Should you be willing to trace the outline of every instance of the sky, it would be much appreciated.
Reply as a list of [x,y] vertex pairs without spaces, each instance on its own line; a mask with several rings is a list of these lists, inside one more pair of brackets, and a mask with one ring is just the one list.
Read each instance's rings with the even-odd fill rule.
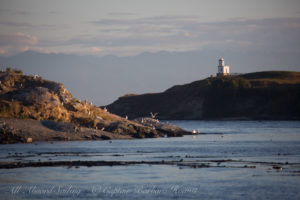
[[22,69],[26,74],[38,74],[47,79],[64,83],[73,96],[83,99],[89,99],[98,105],[105,105],[112,102],[124,94],[131,93],[161,92],[174,85],[187,83],[205,78],[216,73],[219,56],[225,57],[225,64],[230,65],[231,72],[242,73],[269,70],[287,70],[300,71],[300,0],[0,0],[0,68],[10,67]]
[[130,56],[139,54],[146,51],[151,52],[163,51],[180,52],[213,48],[246,49],[252,50],[256,48],[285,48],[285,51],[295,50],[299,51],[300,0],[171,0],[0,0],[0,55],[9,56],[29,50],[47,53],[61,53],[83,55],[93,55],[100,56],[107,55]]

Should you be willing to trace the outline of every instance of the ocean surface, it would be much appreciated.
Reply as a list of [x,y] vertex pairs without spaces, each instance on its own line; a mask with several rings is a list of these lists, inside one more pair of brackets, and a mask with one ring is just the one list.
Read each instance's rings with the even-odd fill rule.
[[[201,135],[171,138],[101,141],[55,142],[41,142],[30,144],[20,144],[0,145],[0,162],[17,161],[21,162],[68,161],[86,160],[91,161],[145,161],[145,164],[131,164],[119,166],[98,166],[88,167],[84,166],[76,167],[72,166],[54,167],[33,167],[9,169],[0,169],[0,199],[145,199],[275,199],[299,199],[300,193],[300,121],[168,121],[188,130],[198,130]],[[163,164],[147,164],[148,161],[158,161]]]

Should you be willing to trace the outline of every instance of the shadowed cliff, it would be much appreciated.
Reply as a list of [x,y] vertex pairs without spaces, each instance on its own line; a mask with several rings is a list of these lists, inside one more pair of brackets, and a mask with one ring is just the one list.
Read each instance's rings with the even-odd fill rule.
[[127,115],[131,118],[146,116],[150,112],[158,112],[158,118],[163,119],[257,119],[300,119],[300,72],[278,71],[264,71],[233,76],[213,77],[183,85],[178,85],[168,89],[165,92],[159,93],[136,95],[130,94],[119,98],[118,100],[107,106],[111,112],[120,115]]

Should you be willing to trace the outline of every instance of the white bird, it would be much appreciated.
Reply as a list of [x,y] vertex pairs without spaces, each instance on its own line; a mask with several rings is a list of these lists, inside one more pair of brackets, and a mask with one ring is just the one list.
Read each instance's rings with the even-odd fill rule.
[[106,112],[108,112],[107,108],[105,107],[103,110]]
[[126,114],[125,119],[128,120],[128,116]]
[[157,113],[153,114],[151,111],[150,114],[152,118],[152,119],[156,119],[154,118],[159,114]]

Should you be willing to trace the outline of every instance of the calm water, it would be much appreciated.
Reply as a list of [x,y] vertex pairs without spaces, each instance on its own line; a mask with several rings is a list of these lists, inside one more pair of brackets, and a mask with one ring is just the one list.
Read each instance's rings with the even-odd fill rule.
[[131,140],[97,141],[22,144],[0,145],[0,162],[9,161],[19,161],[23,162],[36,161],[81,160],[165,161],[181,161],[182,165],[140,165],[89,167],[52,167],[5,169],[0,169],[0,199],[117,199],[246,199],[299,199],[300,183],[300,121],[169,121],[188,130],[198,129],[203,134],[195,136],[186,136],[182,138],[167,138]]

